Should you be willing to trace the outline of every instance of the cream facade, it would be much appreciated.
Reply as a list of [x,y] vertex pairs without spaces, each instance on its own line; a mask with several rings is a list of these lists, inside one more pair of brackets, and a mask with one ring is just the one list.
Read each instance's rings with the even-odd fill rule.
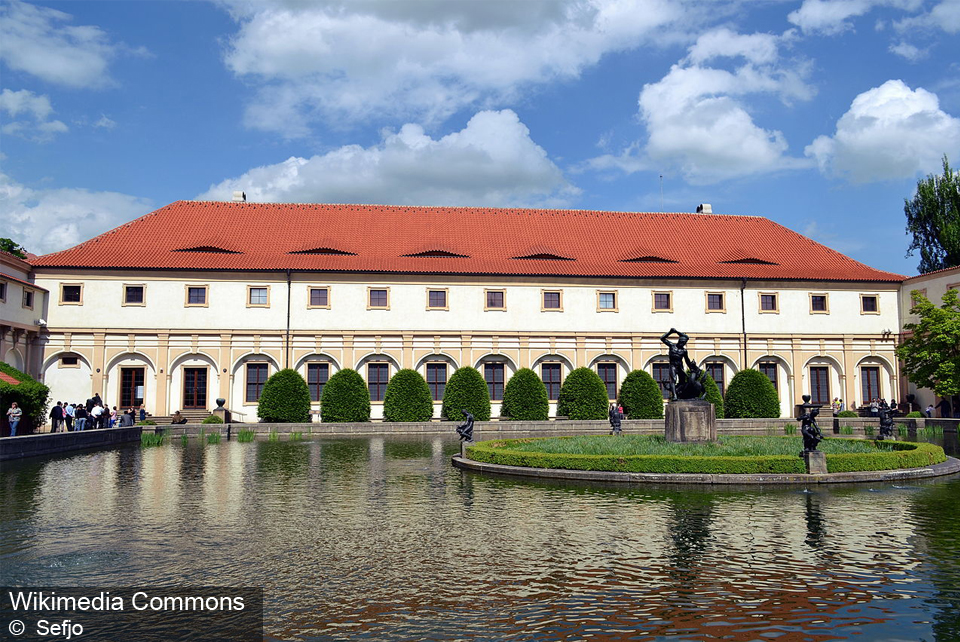
[[759,368],[776,381],[783,416],[791,415],[802,394],[812,394],[827,403],[836,396],[858,406],[871,396],[899,399],[900,385],[894,351],[902,308],[899,283],[677,279],[622,279],[581,277],[392,275],[272,271],[76,270],[38,267],[35,282],[51,294],[40,371],[54,398],[80,402],[98,391],[110,406],[144,405],[153,415],[164,416],[183,409],[212,410],[221,396],[242,421],[256,421],[256,399],[264,379],[281,368],[292,367],[302,374],[317,397],[324,380],[341,368],[355,368],[371,385],[374,419],[382,418],[382,394],[388,379],[400,368],[418,369],[439,398],[444,384],[459,366],[477,366],[493,393],[493,417],[499,416],[501,389],[518,368],[532,367],[548,382],[552,415],[556,414],[555,392],[570,370],[584,365],[599,372],[614,395],[630,370],[643,369],[660,379],[667,352],[659,337],[673,326],[690,335],[689,352],[724,386],[742,367]]
[[43,349],[38,342],[41,330],[46,326],[47,290],[33,283],[31,264],[5,252],[0,252],[0,359],[10,365],[35,377],[39,376],[43,354]]

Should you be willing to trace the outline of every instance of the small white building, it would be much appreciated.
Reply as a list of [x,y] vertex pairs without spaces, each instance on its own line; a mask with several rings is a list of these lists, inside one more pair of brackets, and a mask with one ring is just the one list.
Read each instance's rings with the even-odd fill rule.
[[401,367],[421,371],[439,402],[446,381],[458,366],[475,366],[486,378],[497,418],[504,385],[518,368],[531,367],[541,375],[554,402],[565,375],[580,365],[597,370],[614,399],[627,372],[642,368],[661,381],[666,373],[666,350],[659,337],[673,326],[690,335],[689,352],[724,387],[741,367],[759,368],[774,381],[786,416],[804,393],[825,404],[840,396],[849,408],[873,397],[900,398],[895,348],[900,319],[900,275],[875,270],[762,217],[667,213],[179,201],[67,250],[38,258],[33,264],[37,285],[51,292],[41,371],[55,398],[80,401],[99,391],[109,405],[134,406],[142,402],[156,416],[179,410],[210,411],[218,397],[253,422],[262,383],[279,368],[292,367],[305,377],[317,402],[324,382],[340,368],[356,368],[370,385],[374,419],[382,417],[382,400],[387,381]]
[[44,349],[37,341],[46,324],[47,290],[33,283],[32,268],[30,263],[8,252],[0,251],[0,360],[34,377],[40,377]]

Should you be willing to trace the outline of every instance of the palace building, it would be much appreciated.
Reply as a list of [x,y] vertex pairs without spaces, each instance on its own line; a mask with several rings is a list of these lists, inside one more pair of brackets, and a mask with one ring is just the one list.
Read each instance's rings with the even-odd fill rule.
[[[714,215],[706,205],[696,213],[650,213],[477,208],[178,201],[72,248],[34,259],[32,291],[48,294],[43,327],[34,340],[39,373],[57,399],[80,401],[99,391],[108,404],[126,407],[144,404],[153,415],[212,410],[220,396],[243,421],[256,421],[256,404],[264,381],[279,368],[295,368],[306,380],[317,405],[325,381],[340,368],[354,368],[368,381],[375,419],[380,418],[386,382],[400,368],[415,368],[425,377],[436,399],[436,419],[446,381],[459,366],[475,366],[486,378],[497,418],[504,385],[518,368],[531,367],[542,377],[553,402],[567,373],[583,365],[598,372],[614,399],[627,372],[642,368],[661,381],[666,375],[666,350],[659,337],[674,326],[690,336],[689,350],[723,388],[745,366],[766,372],[777,388],[785,417],[804,393],[825,404],[837,396],[858,406],[873,397],[899,398],[900,384],[894,352],[902,312],[901,275],[873,269],[763,217]],[[0,349],[24,351],[24,333],[14,347],[6,337]],[[7,298],[21,280],[7,281]]]

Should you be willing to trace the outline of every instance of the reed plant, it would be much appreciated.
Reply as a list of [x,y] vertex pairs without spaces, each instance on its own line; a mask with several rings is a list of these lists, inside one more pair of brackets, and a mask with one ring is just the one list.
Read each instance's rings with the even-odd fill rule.
[[255,440],[256,433],[252,430],[240,429],[237,435],[237,441],[242,443],[251,442]]
[[275,429],[270,431],[268,437],[268,441],[273,442],[279,441],[279,432]]
[[784,434],[790,436],[796,435],[797,431],[797,426],[793,425],[786,425],[784,428]]
[[875,428],[872,426],[865,426],[864,428],[864,432],[865,436],[873,436],[875,433]]
[[845,435],[852,435],[853,433],[853,428],[850,426],[843,426],[839,428],[839,433]]
[[164,444],[165,439],[165,435],[161,433],[151,433],[143,432],[141,435],[141,446],[147,447],[160,446]]
[[905,424],[898,424],[897,427],[898,435],[901,436],[908,436],[909,432],[909,427]]
[[303,433],[301,432],[293,432],[290,436],[290,441],[302,441],[303,437]]
[[221,435],[218,431],[214,433],[210,433],[207,437],[207,444],[219,444],[221,440]]
[[189,439],[188,435],[184,433],[185,434],[182,434],[180,439],[182,447],[186,447],[188,445]]

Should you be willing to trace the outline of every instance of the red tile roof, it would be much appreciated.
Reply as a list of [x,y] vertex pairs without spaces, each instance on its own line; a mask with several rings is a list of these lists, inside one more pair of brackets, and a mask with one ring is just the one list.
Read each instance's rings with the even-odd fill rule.
[[[411,207],[371,205],[247,203],[178,201],[68,250],[39,257],[33,262],[36,268],[274,270],[452,274],[592,276],[620,278],[679,277],[839,280],[900,282],[905,276],[873,269],[763,217],[678,213],[646,213],[493,208]],[[454,254],[463,256],[409,256],[425,252]],[[553,255],[558,258],[514,258]]]
[[12,376],[2,372],[0,372],[0,380],[12,385],[20,385],[21,382]]

